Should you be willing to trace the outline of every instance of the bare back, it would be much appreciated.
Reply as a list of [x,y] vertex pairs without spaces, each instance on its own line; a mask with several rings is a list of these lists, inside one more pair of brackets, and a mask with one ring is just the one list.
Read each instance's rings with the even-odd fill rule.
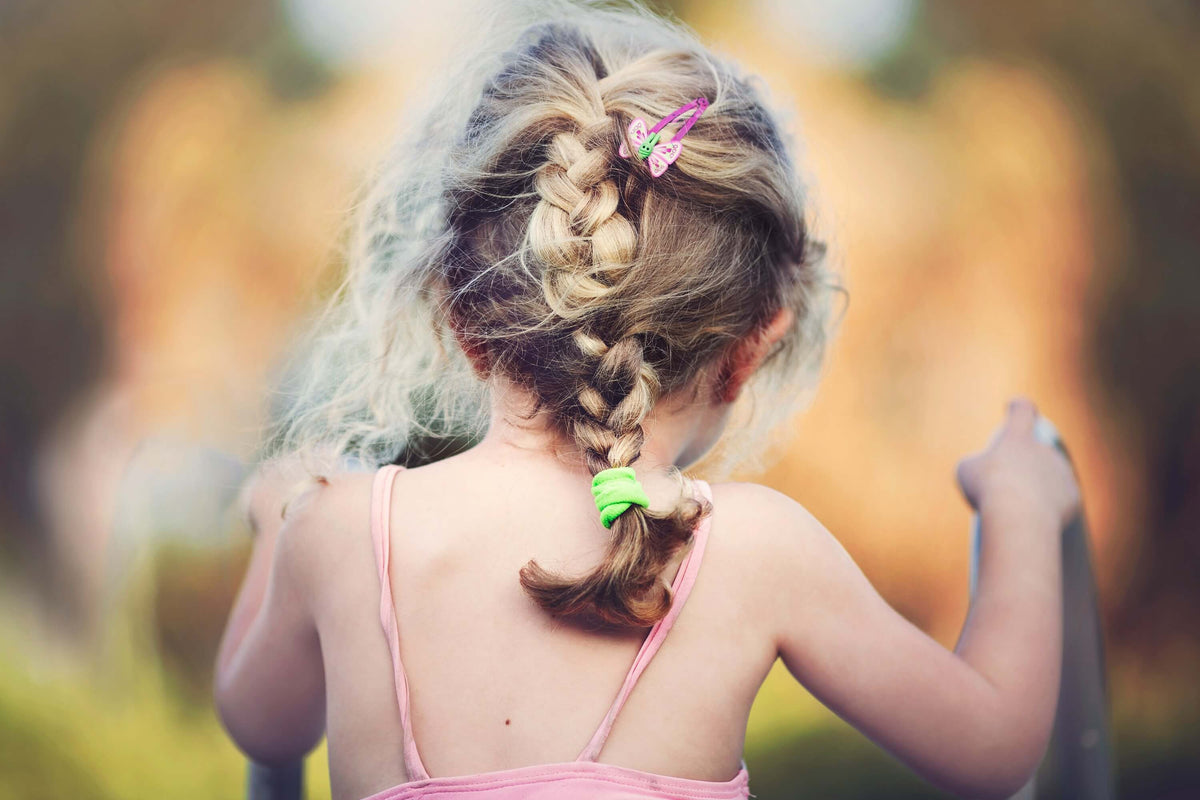
[[[549,569],[580,575],[598,563],[608,543],[579,472],[536,448],[480,445],[464,454],[397,475],[371,523],[377,473],[339,473],[294,503],[276,537],[264,526],[218,656],[216,707],[232,737],[253,758],[270,763],[296,759],[327,734],[335,797],[360,798],[393,789],[408,797],[405,738],[389,639],[380,625],[395,616],[395,650],[406,667],[411,738],[432,781],[507,771],[544,774],[582,754],[617,696],[647,633],[601,634],[550,619],[522,590],[517,571],[532,558]],[[738,767],[750,705],[776,657],[822,703],[930,781],[956,794],[1003,798],[1023,787],[1043,757],[1053,718],[1061,657],[1060,515],[1016,492],[980,514],[992,550],[981,559],[980,588],[955,652],[949,651],[890,607],[834,537],[798,503],[764,486],[732,483],[712,487],[713,513],[694,536],[695,547],[664,569],[664,581],[682,573],[675,621],[630,693],[588,772],[640,772],[639,786],[692,782],[698,797],[745,797],[748,788]],[[670,508],[678,487],[649,467],[643,477],[652,508]],[[1003,447],[1030,450],[1025,462],[1036,464],[1031,416],[999,439]],[[375,541],[388,545],[389,563],[377,567]],[[263,513],[271,509],[269,484],[260,493]],[[1061,465],[1042,459],[1050,478]]]
[[[609,708],[646,636],[646,629],[623,633],[589,631],[548,617],[522,590],[516,574],[529,559],[573,574],[591,568],[603,554],[606,533],[592,515],[587,490],[551,472],[534,476],[461,457],[396,475],[387,509],[391,587],[410,699],[412,730],[428,773],[436,778],[574,760]],[[714,507],[703,565],[685,607],[617,718],[598,761],[666,775],[714,781],[725,781],[738,771],[750,706],[776,655],[771,629],[751,608],[733,540],[722,533],[719,505]],[[324,665],[331,779],[336,797],[361,797],[408,780],[401,757],[405,747],[388,645],[380,629],[380,588],[371,538],[372,474],[345,474],[320,494],[317,502],[337,504],[319,514],[345,522],[312,543],[321,570],[312,598]],[[570,496],[573,487],[579,502],[545,500]],[[683,553],[663,576],[670,581]],[[648,491],[673,492],[666,482]]]

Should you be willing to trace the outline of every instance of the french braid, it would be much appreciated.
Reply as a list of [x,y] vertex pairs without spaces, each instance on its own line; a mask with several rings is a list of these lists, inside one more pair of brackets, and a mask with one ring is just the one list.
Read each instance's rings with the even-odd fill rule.
[[[547,306],[562,319],[583,321],[589,310],[601,305],[627,275],[636,256],[637,235],[633,225],[618,212],[621,194],[613,177],[614,135],[620,126],[604,112],[598,76],[584,93],[586,117],[574,120],[577,128],[555,134],[548,145],[545,163],[537,170],[534,185],[540,199],[532,212],[529,225],[529,248],[544,267],[543,287]],[[611,524],[609,549],[600,565],[580,580],[551,574],[532,561],[521,571],[521,583],[542,607],[561,617],[595,616],[614,625],[648,626],[662,616],[670,604],[670,592],[660,575],[678,547],[688,540],[695,513],[653,514],[634,504]],[[593,475],[607,468],[630,466],[639,458],[644,437],[641,425],[658,398],[660,383],[654,367],[645,360],[639,335],[624,335],[610,343],[580,326],[571,336],[585,366],[567,417],[567,429],[582,452]]]
[[[702,508],[692,500],[666,513],[656,513],[634,504],[612,522],[609,547],[599,566],[580,579],[552,575],[532,561],[521,570],[521,584],[546,609],[555,615],[571,617],[596,617],[608,623],[627,626],[648,626],[664,616],[672,598],[661,574],[679,547],[687,543]],[[579,330],[574,337],[581,353],[587,355],[596,365],[591,382],[579,385],[577,413],[571,420],[570,431],[593,475],[605,469],[632,465],[639,458],[644,437],[641,425],[659,395],[659,381],[653,367],[645,361],[638,335],[626,336],[610,346],[597,337]]]

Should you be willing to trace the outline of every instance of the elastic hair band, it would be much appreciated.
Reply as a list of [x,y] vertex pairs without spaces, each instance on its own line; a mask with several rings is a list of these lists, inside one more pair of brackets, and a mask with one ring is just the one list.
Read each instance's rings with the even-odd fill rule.
[[[677,160],[682,150],[682,139],[708,107],[708,99],[700,97],[682,106],[663,118],[651,128],[647,129],[647,123],[643,118],[635,117],[628,126],[629,139],[637,148],[635,152],[637,158],[648,162],[651,174],[655,177],[661,176],[671,164]],[[669,142],[660,142],[660,132],[664,127],[689,110],[695,110]],[[631,158],[631,153],[626,142],[622,141],[618,151],[623,158]]]
[[631,467],[607,468],[595,474],[592,483],[592,491],[601,520],[605,528],[610,528],[614,520],[634,504],[648,508],[649,500]]

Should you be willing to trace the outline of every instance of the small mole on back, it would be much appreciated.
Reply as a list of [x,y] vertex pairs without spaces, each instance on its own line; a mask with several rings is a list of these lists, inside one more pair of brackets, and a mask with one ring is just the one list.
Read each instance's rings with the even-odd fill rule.
[[506,725],[510,725],[511,723],[511,719],[506,719],[505,722]]

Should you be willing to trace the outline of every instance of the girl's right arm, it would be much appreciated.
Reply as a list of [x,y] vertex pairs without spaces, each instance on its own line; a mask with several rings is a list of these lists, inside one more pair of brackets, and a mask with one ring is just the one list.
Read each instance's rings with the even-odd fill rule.
[[767,579],[758,584],[756,603],[774,617],[778,653],[791,673],[828,707],[931,782],[962,796],[1005,798],[1018,790],[1036,770],[1048,743],[1056,706],[1061,656],[1061,599],[1060,530],[1079,506],[1078,489],[1066,458],[1032,436],[1036,410],[1027,400],[1011,403],[1007,420],[984,452],[959,463],[959,480],[967,499],[980,512],[983,538],[977,593],[955,651],[950,652],[901,616],[882,599],[842,547],[817,520],[791,499],[761,487],[754,487],[753,513],[768,545],[761,560]]

